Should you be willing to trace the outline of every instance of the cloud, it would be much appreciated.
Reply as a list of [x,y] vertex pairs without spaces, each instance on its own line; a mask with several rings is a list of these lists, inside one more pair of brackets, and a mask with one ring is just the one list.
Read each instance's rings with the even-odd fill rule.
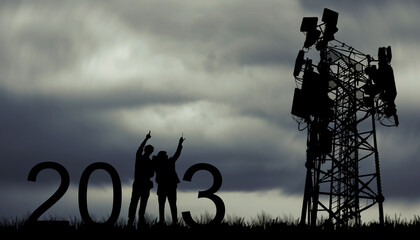
[[[215,165],[223,174],[223,188],[227,191],[242,191],[246,192],[280,190],[287,194],[302,194],[305,172],[306,131],[299,132],[290,112],[295,84],[292,73],[294,60],[306,37],[298,31],[303,16],[321,16],[324,6],[339,12],[339,31],[335,37],[364,52],[377,55],[377,47],[391,45],[393,49],[393,65],[396,77],[398,94],[396,102],[401,124],[398,128],[389,129],[378,125],[378,138],[381,160],[382,179],[386,196],[418,199],[418,191],[410,191],[416,187],[417,178],[415,174],[418,136],[417,58],[413,53],[420,49],[415,24],[418,19],[415,2],[398,3],[389,0],[378,7],[376,3],[360,1],[349,3],[324,1],[323,6],[306,1],[266,1],[256,4],[252,1],[211,1],[205,3],[185,0],[180,2],[168,1],[76,2],[72,4],[54,1],[28,2],[4,2],[0,11],[0,31],[7,33],[0,36],[0,132],[1,156],[0,185],[27,186],[27,172],[40,161],[56,161],[62,163],[69,171],[72,183],[77,185],[82,172],[90,163],[99,161],[108,162],[116,168],[124,184],[132,183],[135,151],[147,132],[152,131],[151,143],[158,150],[167,150],[170,155],[175,151],[177,141],[182,132],[187,139],[177,169],[180,176],[193,164],[203,161]],[[203,173],[190,184],[182,183],[180,188],[183,192],[211,184],[211,177]],[[92,180],[94,186],[110,182],[106,175]],[[57,176],[46,171],[47,177],[53,185]]]

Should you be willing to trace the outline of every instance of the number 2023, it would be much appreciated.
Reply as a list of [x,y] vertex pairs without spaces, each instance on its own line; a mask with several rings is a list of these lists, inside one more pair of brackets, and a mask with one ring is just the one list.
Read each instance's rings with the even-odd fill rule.
[[[104,162],[95,162],[87,167],[82,174],[79,184],[78,199],[80,215],[84,223],[89,224],[93,224],[95,223],[89,215],[87,203],[87,191],[89,178],[94,171],[101,169],[107,172],[111,177],[113,188],[113,204],[111,214],[107,220],[102,224],[114,224],[117,220],[120,213],[122,201],[122,191],[120,178],[117,172],[113,166]],[[40,216],[56,203],[66,192],[70,184],[70,177],[68,172],[65,167],[58,163],[48,161],[46,162],[42,162],[34,166],[30,171],[28,175],[28,181],[35,181],[39,172],[45,169],[52,169],[58,172],[61,178],[61,182],[57,190],[28,217],[28,222],[36,222]],[[209,223],[222,223],[225,213],[225,206],[223,200],[215,194],[220,188],[222,184],[222,176],[218,169],[212,165],[207,163],[199,163],[188,168],[184,175],[183,180],[186,181],[190,181],[196,172],[202,170],[210,172],[213,178],[213,185],[207,190],[198,192],[198,198],[208,198],[216,205],[216,212],[215,216]],[[182,216],[186,224],[190,226],[194,226],[199,224],[191,217],[190,211],[182,212]]]

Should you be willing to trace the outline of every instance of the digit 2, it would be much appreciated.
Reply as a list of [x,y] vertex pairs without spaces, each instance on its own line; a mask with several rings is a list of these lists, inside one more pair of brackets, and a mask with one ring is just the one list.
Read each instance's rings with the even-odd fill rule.
[[52,169],[58,172],[61,178],[60,184],[56,192],[52,195],[32,213],[28,218],[28,222],[36,222],[40,216],[44,213],[60,199],[64,195],[68,188],[70,183],[70,177],[68,171],[60,164],[56,162],[43,162],[34,166],[30,171],[28,175],[28,181],[32,181],[35,182],[39,172],[45,169]]

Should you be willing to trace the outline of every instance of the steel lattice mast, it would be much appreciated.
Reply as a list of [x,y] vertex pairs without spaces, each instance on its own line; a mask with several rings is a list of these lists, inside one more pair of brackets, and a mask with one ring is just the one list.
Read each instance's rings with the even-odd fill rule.
[[[325,8],[322,20],[323,24],[318,25],[316,17],[303,18],[301,31],[306,33],[306,38],[303,49],[299,52],[296,62],[294,73],[296,84],[292,110],[301,131],[307,128],[307,138],[306,165],[307,171],[301,219],[301,223],[316,226],[319,212],[326,219],[325,223],[337,225],[361,224],[361,212],[376,204],[378,205],[380,223],[384,223],[383,208],[384,198],[382,194],[379,158],[376,137],[376,118],[382,124],[390,126],[398,126],[398,119],[394,102],[396,95],[395,81],[390,63],[392,57],[390,48],[379,48],[377,60],[335,39],[333,35],[338,29],[336,28],[338,13]],[[311,45],[315,45],[319,54],[318,65],[313,64],[311,59],[303,57],[309,52]],[[373,63],[378,62],[378,69]]]

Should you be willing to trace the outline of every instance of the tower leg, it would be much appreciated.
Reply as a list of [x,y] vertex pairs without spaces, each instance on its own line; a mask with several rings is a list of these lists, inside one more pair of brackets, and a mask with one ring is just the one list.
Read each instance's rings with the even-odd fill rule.
[[[378,199],[377,199],[379,214],[379,221],[380,225],[384,226],[384,222],[383,205],[384,197],[382,193],[382,188],[380,170],[379,160],[379,156],[377,148],[376,128],[374,115],[373,113],[372,115],[373,137],[374,142],[374,146],[375,152],[374,150],[375,160],[375,165],[377,185],[377,189]],[[373,110],[371,111],[374,113]]]
[[[302,208],[300,223],[300,225],[305,225],[306,217],[307,211],[308,213],[308,207],[310,210],[310,204],[311,198],[310,200],[311,191],[311,187],[312,183],[311,178],[311,169],[307,167],[307,171],[306,176],[303,201]],[[309,223],[309,216],[308,218],[308,225]]]

